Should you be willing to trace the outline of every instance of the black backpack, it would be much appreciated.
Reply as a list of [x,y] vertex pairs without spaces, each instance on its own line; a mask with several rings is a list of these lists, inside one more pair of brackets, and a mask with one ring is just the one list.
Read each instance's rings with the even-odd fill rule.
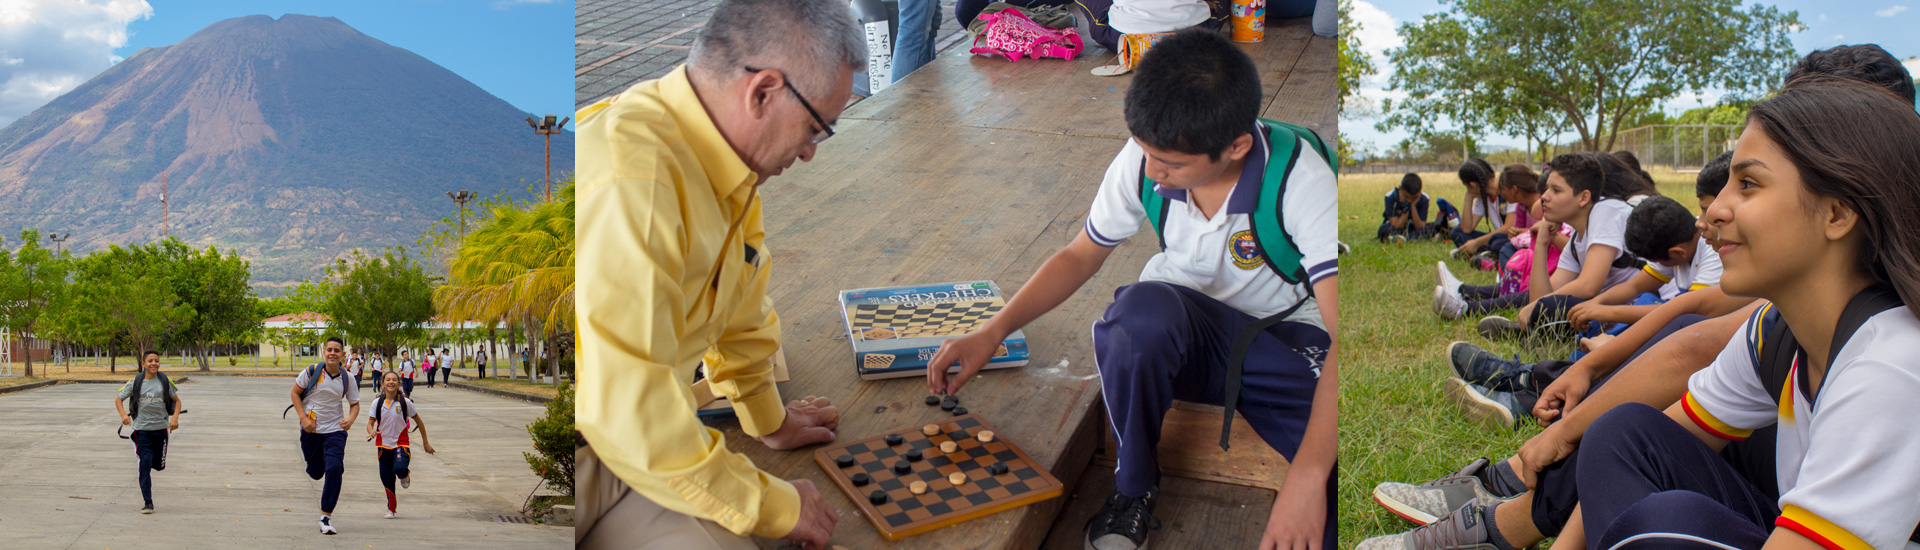
[[[304,404],[313,387],[317,385],[324,370],[324,362],[310,366],[307,370],[306,374],[311,383],[307,386],[301,388],[301,399]],[[346,395],[351,384],[352,375],[348,373],[343,364],[339,378],[342,385],[342,396]],[[293,407],[291,403],[283,412],[283,419]]]
[[[158,379],[162,384],[162,399],[165,405],[165,410],[170,417],[175,411],[174,386],[164,373],[156,373]],[[139,412],[139,400],[141,396],[141,390],[145,376],[141,373],[135,377],[131,383],[131,390],[128,399],[130,403],[130,417],[137,420]]]
[[[1769,302],[1754,314],[1760,321],[1749,347],[1753,354],[1756,373],[1778,408],[1796,358],[1804,353],[1787,324],[1782,320],[1778,310]],[[1853,297],[1844,308],[1836,327],[1826,362],[1830,370],[1837,355],[1855,332],[1868,320],[1880,313],[1905,305],[1894,290],[1885,286],[1871,286]],[[1813,392],[1806,377],[1792,382],[1800,385],[1802,395]],[[1916,527],[1909,540],[1920,544],[1920,525]]]
[[[381,413],[384,407],[384,391],[376,399],[371,417],[377,427],[381,419]],[[414,416],[408,407],[407,402],[404,397],[400,402],[400,407],[404,418],[410,418]]]

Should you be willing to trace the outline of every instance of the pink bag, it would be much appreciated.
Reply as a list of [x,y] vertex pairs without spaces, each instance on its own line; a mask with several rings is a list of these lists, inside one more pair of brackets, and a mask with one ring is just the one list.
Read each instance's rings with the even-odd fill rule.
[[978,16],[989,23],[976,37],[971,54],[1000,54],[1016,62],[1023,57],[1073,59],[1083,51],[1083,44],[1075,28],[1051,29],[1040,25],[1017,9],[1009,8],[993,13]]

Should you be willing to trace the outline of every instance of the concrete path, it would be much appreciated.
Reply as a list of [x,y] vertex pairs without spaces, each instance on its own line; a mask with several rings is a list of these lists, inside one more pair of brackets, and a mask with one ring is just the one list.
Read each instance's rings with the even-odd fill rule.
[[429,456],[416,445],[411,488],[399,490],[399,517],[387,521],[374,446],[361,435],[375,394],[364,389],[360,423],[349,437],[342,493],[334,515],[338,536],[322,536],[317,529],[320,483],[305,477],[294,418],[279,417],[289,400],[290,378],[195,377],[180,388],[187,410],[171,440],[166,471],[153,473],[156,513],[141,516],[135,456],[130,442],[114,436],[120,420],[111,406],[119,385],[68,384],[0,396],[0,548],[570,548],[573,528],[494,522],[491,513],[515,517],[522,501],[538,482],[520,454],[532,448],[524,426],[543,413],[543,407],[457,389],[417,387],[413,395],[438,454]]

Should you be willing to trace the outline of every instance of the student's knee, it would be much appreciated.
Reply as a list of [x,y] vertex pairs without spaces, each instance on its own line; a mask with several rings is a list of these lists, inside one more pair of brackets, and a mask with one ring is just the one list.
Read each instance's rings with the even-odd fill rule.
[[[1184,318],[1184,298],[1174,285],[1162,282],[1148,281],[1125,286],[1116,291],[1114,304],[1110,306],[1105,316],[1094,325],[1094,343],[1106,357],[1135,357],[1155,354],[1174,343]],[[1121,364],[1143,364],[1151,361],[1108,361],[1099,363],[1098,368],[1104,373]]]
[[[1653,430],[1674,423],[1663,412],[1643,403],[1626,403],[1617,406],[1602,415],[1589,426],[1583,437],[1582,449],[1615,449],[1637,445]],[[1582,459],[1581,464],[1592,462]]]
[[[1702,494],[1681,490],[1671,490],[1651,494],[1623,510],[1607,528],[1606,533],[1600,533],[1598,540],[1608,547],[1625,548],[1719,548],[1723,546],[1705,544],[1693,538],[1704,535],[1727,539],[1725,530],[1747,520],[1732,516],[1724,505]],[[1639,543],[1627,543],[1626,539],[1643,534],[1665,535],[1639,539]],[[1710,524],[1720,528],[1702,529]]]

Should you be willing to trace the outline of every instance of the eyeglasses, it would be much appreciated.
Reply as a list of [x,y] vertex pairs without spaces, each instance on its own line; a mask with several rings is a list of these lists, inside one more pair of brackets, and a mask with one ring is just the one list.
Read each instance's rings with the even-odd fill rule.
[[[783,78],[783,85],[795,97],[811,116],[817,124],[818,130],[810,142],[816,145],[833,136],[835,133],[831,126],[824,119],[810,104],[798,90],[792,86],[790,80]],[[767,69],[760,69],[750,66],[742,66],[749,72],[760,72]]]

